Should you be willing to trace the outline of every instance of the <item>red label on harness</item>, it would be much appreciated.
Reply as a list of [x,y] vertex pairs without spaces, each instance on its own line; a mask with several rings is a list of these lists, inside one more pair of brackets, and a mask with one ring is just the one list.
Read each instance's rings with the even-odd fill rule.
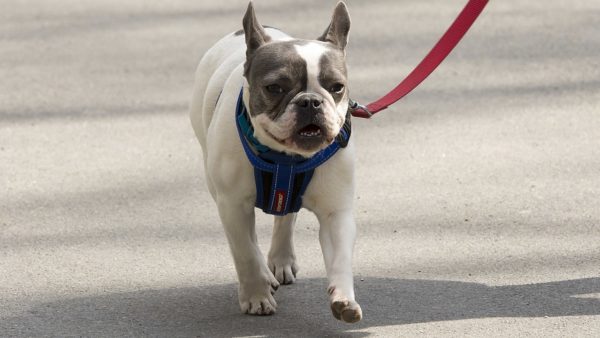
[[286,191],[284,190],[276,190],[274,198],[274,208],[276,212],[281,212],[284,210],[286,197]]

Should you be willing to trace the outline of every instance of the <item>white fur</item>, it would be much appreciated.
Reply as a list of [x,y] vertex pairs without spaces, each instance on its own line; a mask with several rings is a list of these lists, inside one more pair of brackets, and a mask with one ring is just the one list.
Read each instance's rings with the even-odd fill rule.
[[[283,152],[287,151],[292,145],[290,140],[291,134],[296,123],[296,116],[294,112],[286,111],[278,118],[276,122],[272,120],[265,114],[259,114],[252,117],[251,118],[253,126],[256,126],[255,131],[255,137],[265,145],[273,149]],[[273,139],[272,135],[279,140],[279,141]],[[280,141],[284,143],[282,145]]]
[[296,45],[295,48],[299,55],[306,61],[307,71],[307,91],[319,92],[323,90],[319,83],[318,78],[320,71],[319,60],[320,62],[321,57],[328,49],[321,43],[314,42],[310,42],[303,45]]
[[[239,302],[242,311],[253,314],[272,314],[277,306],[272,294],[279,283],[293,283],[298,269],[292,243],[292,232],[295,214],[275,218],[275,228],[267,263],[258,247],[255,233],[254,204],[256,195],[253,170],[243,151],[236,129],[234,114],[240,87],[247,84],[242,76],[245,57],[244,36],[229,35],[218,42],[203,56],[196,73],[196,81],[190,111],[192,125],[202,147],[207,185],[217,205],[234,260],[239,282]],[[330,301],[338,317],[342,311],[350,310],[360,313],[360,308],[354,299],[351,261],[355,232],[355,225],[352,213],[354,185],[354,160],[353,143],[351,139],[348,147],[341,150],[327,162],[316,169],[312,180],[304,196],[303,206],[316,214],[320,224],[319,236],[329,281]],[[310,81],[314,81],[319,71],[313,67],[319,51],[318,44],[312,44],[299,52],[309,63]],[[274,39],[290,38],[277,30],[267,29],[267,33]],[[258,117],[251,123],[262,123]],[[246,89],[244,100],[248,100]],[[220,93],[219,103],[215,106]]]

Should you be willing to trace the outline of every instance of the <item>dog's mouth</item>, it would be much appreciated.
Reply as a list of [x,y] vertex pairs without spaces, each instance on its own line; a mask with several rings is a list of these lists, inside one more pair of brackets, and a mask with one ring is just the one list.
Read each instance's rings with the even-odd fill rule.
[[323,133],[322,128],[317,125],[313,124],[310,124],[298,130],[297,134],[302,137],[311,139],[314,138],[319,138],[321,137]]
[[286,139],[280,139],[267,130],[267,134],[273,139],[294,153],[299,151],[304,156],[308,156],[305,152],[313,153],[323,147],[323,146],[332,142],[333,138],[328,135],[327,130],[324,126],[320,126],[320,124],[314,123],[309,124],[297,129]]

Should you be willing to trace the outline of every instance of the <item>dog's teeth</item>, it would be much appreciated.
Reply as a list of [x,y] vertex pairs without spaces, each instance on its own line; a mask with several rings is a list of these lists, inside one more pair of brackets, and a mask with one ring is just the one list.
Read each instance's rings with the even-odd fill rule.
[[303,136],[310,137],[321,135],[320,130],[316,131],[309,131],[301,132],[300,136],[301,135]]

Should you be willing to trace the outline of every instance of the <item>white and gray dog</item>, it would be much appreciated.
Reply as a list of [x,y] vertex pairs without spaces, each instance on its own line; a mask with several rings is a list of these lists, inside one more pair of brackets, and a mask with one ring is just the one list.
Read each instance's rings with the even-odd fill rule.
[[[295,39],[276,29],[259,25],[251,2],[243,19],[243,30],[227,35],[206,52],[196,71],[195,86],[190,111],[192,125],[202,147],[207,185],[217,205],[234,260],[239,282],[239,303],[242,311],[249,314],[264,315],[274,314],[277,305],[273,295],[279,284],[292,284],[298,270],[292,239],[296,212],[275,216],[272,242],[266,262],[258,247],[255,229],[255,204],[257,193],[254,168],[240,138],[235,111],[243,102],[255,142],[279,153],[309,159],[334,143],[346,122],[349,102],[345,53],[350,25],[350,18],[345,4],[341,2],[336,5],[331,21],[322,36],[315,40]],[[301,206],[315,213],[320,224],[319,237],[329,282],[328,295],[334,317],[347,322],[356,322],[362,318],[361,308],[355,300],[352,271],[352,257],[356,228],[353,216],[354,182],[354,151],[351,138],[347,144],[316,169],[301,198]]]

